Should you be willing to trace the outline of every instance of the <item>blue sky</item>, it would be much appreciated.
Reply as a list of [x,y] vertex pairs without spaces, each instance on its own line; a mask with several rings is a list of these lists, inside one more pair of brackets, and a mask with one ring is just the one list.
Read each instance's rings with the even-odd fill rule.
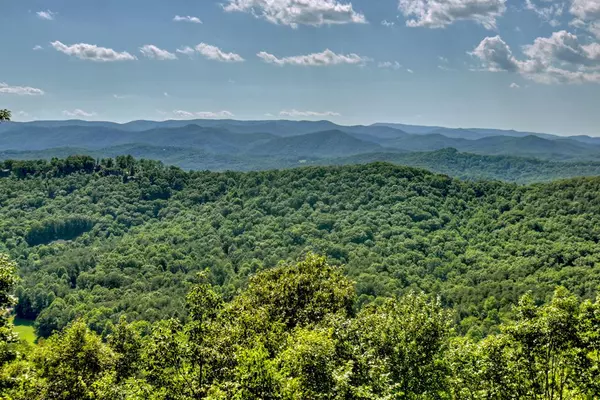
[[4,44],[0,56],[0,108],[12,109],[16,120],[77,118],[125,121],[136,119],[212,118],[261,119],[327,119],[344,124],[365,124],[381,121],[461,127],[492,127],[566,134],[600,134],[600,0],[338,0],[106,0],[99,2],[74,0],[2,1],[0,32]]

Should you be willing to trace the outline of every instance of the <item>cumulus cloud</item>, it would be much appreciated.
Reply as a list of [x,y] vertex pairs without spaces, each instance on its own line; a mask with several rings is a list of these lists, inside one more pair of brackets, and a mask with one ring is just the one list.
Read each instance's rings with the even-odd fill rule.
[[600,20],[600,0],[573,0],[570,9],[570,13],[576,17],[584,21]]
[[389,69],[398,70],[402,68],[402,65],[397,61],[386,61],[384,62],[379,62],[377,66],[382,69]]
[[502,15],[506,10],[506,0],[399,0],[399,4],[398,8],[407,19],[406,24],[411,27],[443,28],[457,21],[466,20],[470,20],[480,24],[489,29],[496,29],[496,19]]
[[582,45],[577,36],[564,30],[553,33],[550,37],[546,38],[539,37],[535,39],[534,43],[523,47],[523,53],[533,59],[537,60],[545,66],[549,66],[554,62],[565,64],[588,66],[596,65],[600,63],[600,45],[596,43],[588,45]]
[[87,112],[83,110],[79,109],[76,109],[71,111],[69,110],[64,110],[63,113],[64,116],[72,118],[78,118],[83,117],[88,118],[97,115],[95,112]]
[[381,23],[382,26],[388,27],[392,28],[391,27],[395,26],[395,22],[385,20],[384,19]]
[[65,54],[76,57],[83,60],[98,62],[132,61],[137,59],[136,57],[127,52],[118,52],[112,49],[89,44],[82,43],[70,45],[66,45],[59,41],[51,42],[51,46],[56,50]]
[[40,96],[46,93],[42,90],[37,88],[21,86],[11,86],[6,83],[0,82],[0,94],[8,94],[26,96]]
[[328,111],[321,112],[309,111],[300,111],[293,109],[291,110],[284,110],[279,113],[280,116],[285,117],[324,117],[341,116],[341,114],[336,112]]
[[53,12],[49,10],[45,10],[47,11],[42,11],[36,12],[37,17],[44,20],[54,20],[55,18],[56,13]]
[[162,60],[176,60],[178,56],[165,50],[161,49],[156,46],[152,45],[145,45],[140,48],[140,52],[146,57],[151,59]]
[[208,119],[212,119],[231,118],[235,115],[229,111],[224,110],[216,112],[205,111],[199,112],[192,112],[181,110],[174,110],[173,113],[176,118],[184,119],[197,118]]
[[508,86],[512,89],[518,89],[520,88],[520,84],[519,86],[518,84],[513,82],[514,83],[512,83]]
[[600,82],[600,74],[597,70],[600,65],[600,45],[596,43],[585,45],[581,44],[577,36],[566,31],[554,32],[550,37],[540,37],[534,40],[533,44],[523,46],[523,53],[527,58],[519,61],[513,54],[509,46],[498,36],[485,38],[470,54],[474,56],[480,60],[484,69],[495,72],[506,71],[520,74],[526,78],[543,84]]
[[245,62],[244,58],[238,54],[234,53],[228,53],[223,51],[219,48],[215,46],[210,45],[203,43],[198,44],[195,48],[196,51],[207,59],[222,62]]
[[284,25],[296,28],[300,25],[320,26],[325,25],[356,23],[367,23],[364,15],[354,10],[351,3],[341,3],[335,0],[228,0],[223,9],[228,12],[240,12],[249,13],[258,18],[264,19],[274,24]]
[[470,54],[480,59],[483,63],[485,68],[493,72],[500,71],[516,71],[518,68],[518,62],[513,55],[509,46],[503,41],[501,37],[497,35],[497,36],[484,38],[480,43]]
[[585,29],[600,40],[600,0],[572,0],[569,12],[576,18],[569,24],[578,28]]
[[198,24],[202,24],[202,22],[198,17],[190,16],[182,16],[176,15],[173,19],[174,22],[186,22]]
[[337,54],[327,48],[326,50],[320,53],[279,58],[272,54],[263,51],[258,53],[257,56],[267,63],[282,66],[288,65],[301,66],[329,66],[345,64],[352,65],[363,65],[372,60],[365,57],[362,57],[357,54],[353,53],[345,55],[343,54]]
[[33,47],[34,52],[35,51],[38,51],[43,50],[43,47],[39,45],[37,45]]

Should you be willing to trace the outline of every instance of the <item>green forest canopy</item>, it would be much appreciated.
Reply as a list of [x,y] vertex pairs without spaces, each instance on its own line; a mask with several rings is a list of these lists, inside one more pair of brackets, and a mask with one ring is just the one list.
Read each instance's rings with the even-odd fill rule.
[[[256,274],[232,300],[226,302],[206,280],[206,274],[199,274],[186,299],[187,317],[185,321],[170,319],[150,325],[140,322],[129,324],[123,316],[103,341],[82,319],[32,348],[25,343],[15,344],[0,338],[0,348],[5,356],[0,362],[0,391],[7,399],[77,399],[81,400],[148,399],[159,400],[216,399],[330,399],[334,400],[399,399],[590,399],[600,396],[599,356],[600,302],[582,302],[562,288],[557,289],[548,304],[537,307],[529,294],[521,298],[512,321],[501,325],[501,332],[479,341],[454,336],[450,311],[442,309],[439,299],[413,293],[370,304],[357,311],[354,306],[357,300],[353,284],[339,268],[328,265],[323,257],[309,255],[296,265],[284,265]],[[0,258],[0,296],[10,290],[12,266],[6,258]],[[495,312],[492,304],[487,311],[492,319]]]
[[95,332],[107,336],[123,315],[130,321],[158,321],[171,317],[186,319],[185,295],[197,281],[196,272],[208,269],[208,279],[224,299],[231,300],[253,274],[298,259],[309,252],[325,255],[331,264],[344,267],[345,274],[356,282],[357,306],[414,291],[440,295],[443,306],[453,308],[458,332],[479,338],[497,330],[498,320],[488,319],[489,307],[497,311],[499,321],[507,318],[520,297],[530,291],[536,302],[546,302],[560,284],[582,299],[595,299],[599,285],[600,178],[583,178],[526,186],[494,182],[464,182],[421,170],[380,163],[357,166],[300,168],[288,170],[245,173],[186,172],[151,161],[138,161],[125,156],[97,161],[83,156],[46,161],[6,161],[3,166],[8,176],[0,180],[0,249],[18,262],[21,280],[16,289],[16,316],[36,321],[37,334],[45,338],[77,318],[84,318]]

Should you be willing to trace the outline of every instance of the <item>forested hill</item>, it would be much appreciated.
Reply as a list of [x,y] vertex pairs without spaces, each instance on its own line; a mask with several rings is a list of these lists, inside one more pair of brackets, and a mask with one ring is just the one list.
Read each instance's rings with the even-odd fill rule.
[[[381,161],[402,165],[423,168],[435,172],[466,180],[500,180],[508,182],[525,183],[546,182],[554,180],[583,176],[600,176],[600,162],[588,161],[571,162],[555,161],[509,156],[492,156],[464,153],[451,148],[430,152],[380,152],[363,153],[369,148],[361,145],[354,147],[356,153],[359,147],[362,153],[349,156],[314,158],[289,158],[267,155],[264,146],[251,155],[215,154],[193,148],[162,147],[142,145],[121,145],[96,151],[72,148],[57,148],[38,151],[0,151],[0,160],[14,160],[35,161],[40,159],[65,158],[73,154],[86,154],[95,158],[117,157],[123,154],[130,154],[137,158],[146,158],[160,161],[167,165],[173,165],[187,170],[236,171],[258,171],[305,166],[363,164]],[[321,137],[320,141],[311,148],[310,152],[314,157],[324,148],[337,149],[338,145],[329,138]],[[274,140],[269,146],[276,143],[279,148],[287,147],[292,153],[296,146],[302,148],[306,143],[296,143],[295,137]],[[347,146],[343,152],[353,153]],[[337,150],[327,150],[332,154]],[[371,147],[371,151],[379,150]]]
[[130,157],[96,161],[82,156],[46,163],[5,162],[0,183],[0,249],[17,261],[22,279],[16,288],[18,316],[35,320],[39,335],[46,336],[82,316],[97,333],[109,333],[123,314],[130,320],[155,321],[170,317],[185,318],[184,299],[198,272],[207,268],[209,280],[227,300],[233,297],[252,274],[298,258],[310,251],[327,256],[331,264],[344,266],[345,273],[356,282],[357,306],[394,294],[416,290],[440,295],[444,306],[455,308],[458,332],[479,336],[496,328],[499,319],[488,319],[491,306],[502,320],[520,296],[529,291],[537,301],[547,300],[557,285],[563,285],[582,298],[594,298],[600,283],[600,213],[600,178],[583,178],[526,186],[494,182],[465,182],[422,170],[382,163],[334,167],[309,167],[278,171],[240,173],[188,172],[149,161],[136,161]]

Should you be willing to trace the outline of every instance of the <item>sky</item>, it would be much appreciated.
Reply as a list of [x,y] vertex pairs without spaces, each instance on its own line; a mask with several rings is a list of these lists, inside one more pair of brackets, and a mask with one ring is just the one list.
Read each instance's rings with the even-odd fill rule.
[[138,119],[158,120],[203,118],[329,120],[342,124],[364,124],[389,122],[456,127],[485,127],[571,135],[582,134],[600,136],[600,0],[303,0],[114,0],[92,1],[70,0],[0,0],[0,36],[3,40],[0,55],[0,108],[11,109],[15,120],[60,119],[109,120],[123,122]]

